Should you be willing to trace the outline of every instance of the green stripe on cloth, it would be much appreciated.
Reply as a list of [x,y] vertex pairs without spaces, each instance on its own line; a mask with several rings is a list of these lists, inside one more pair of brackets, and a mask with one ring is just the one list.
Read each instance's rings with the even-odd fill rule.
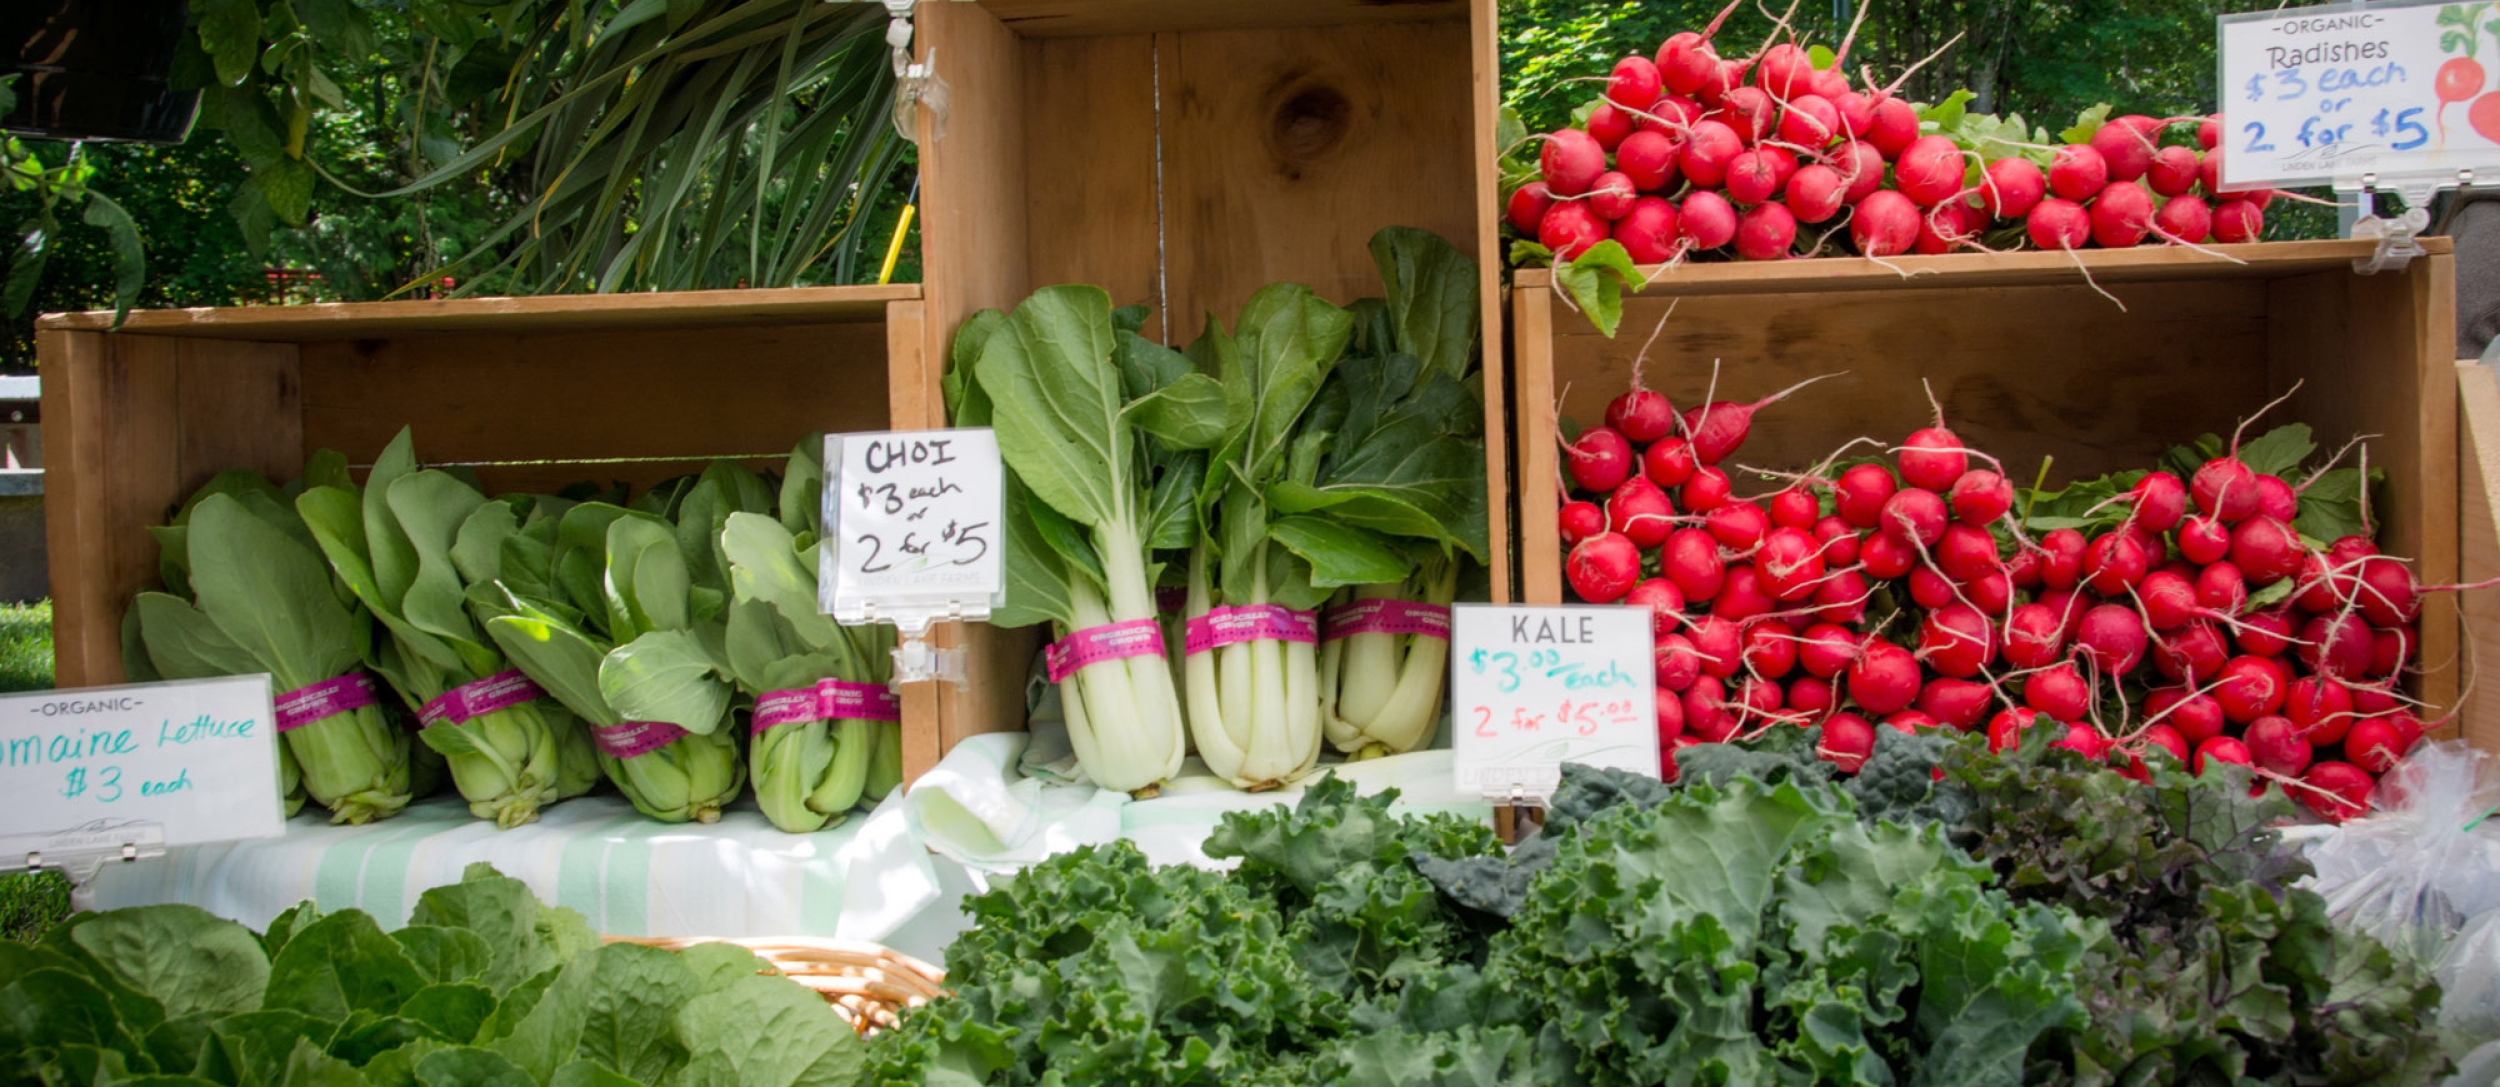
[[[565,843],[557,871],[556,904],[581,912],[595,930],[609,935],[643,935],[642,930],[624,930],[614,927],[606,914],[611,892],[623,890],[605,883],[606,858],[617,838],[640,827],[654,826],[650,820],[629,808],[593,828],[578,831]],[[638,901],[634,911],[638,916],[644,912],[639,902],[648,889],[638,886],[631,891]]]
[[[329,828],[330,834],[342,835],[322,852],[312,887],[314,900],[324,912],[353,907],[385,918],[387,911],[377,911],[367,905],[369,862],[377,848],[423,838],[444,830],[447,824],[468,819],[465,809],[432,803],[414,804],[389,821],[356,828]],[[390,909],[404,917],[405,905],[398,896],[406,878],[404,868],[389,872],[385,881],[391,889]]]

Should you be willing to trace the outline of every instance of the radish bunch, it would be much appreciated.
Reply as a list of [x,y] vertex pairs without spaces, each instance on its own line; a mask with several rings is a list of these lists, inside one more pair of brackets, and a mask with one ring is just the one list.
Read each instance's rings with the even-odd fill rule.
[[2156,470],[2107,500],[2093,531],[2027,528],[2002,467],[1949,430],[1942,413],[1881,456],[1786,476],[1738,469],[1749,478],[1777,479],[1770,494],[1740,495],[1729,471],[1757,412],[1795,389],[1749,404],[1718,402],[1677,411],[1660,392],[1636,387],[1610,403],[1605,422],[1578,435],[1562,459],[1567,495],[1559,520],[1568,582],[1581,601],[1649,607],[1653,614],[1659,735],[1671,775],[1676,747],[1722,741],[1784,724],[1822,726],[1821,754],[1852,773],[1872,751],[1877,727],[1983,730],[2001,751],[2032,726],[2061,729],[2060,745],[2094,757],[2123,756],[2130,776],[2157,750],[2198,770],[2218,761],[2248,766],[2323,817],[2339,821],[2365,811],[2376,778],[2419,741],[2425,728],[2401,682],[2417,655],[2421,586],[2406,565],[2357,534],[2317,547],[2294,530],[2304,485],[2250,469],[2234,444],[2186,477]]
[[1601,242],[1616,241],[1636,264],[1670,263],[1713,253],[1757,261],[1815,254],[1844,234],[1854,251],[1873,258],[2028,244],[2047,250],[2254,241],[2272,192],[2221,193],[2218,117],[2163,119],[2130,114],[2101,122],[2091,113],[2058,147],[2019,124],[1963,114],[1959,96],[1946,108],[1923,111],[1887,89],[1854,86],[1845,71],[1848,40],[1823,68],[1795,41],[1769,45],[1750,57],[1722,58],[1711,43],[1724,13],[1706,31],[1674,34],[1651,56],[1625,56],[1612,68],[1602,97],[1579,124],[1541,136],[1537,176],[1509,192],[1505,218],[1516,231],[1560,259],[1576,259]]

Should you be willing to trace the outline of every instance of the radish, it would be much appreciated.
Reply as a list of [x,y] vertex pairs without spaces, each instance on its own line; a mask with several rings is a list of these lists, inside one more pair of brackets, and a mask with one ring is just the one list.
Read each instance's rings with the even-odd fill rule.
[[1681,528],[1671,532],[1661,555],[1661,568],[1664,575],[1674,583],[1688,601],[1706,601],[1715,597],[1723,586],[1725,573],[1717,542],[1707,531],[1697,528]]
[[2091,217],[2082,205],[2061,197],[2047,197],[2038,202],[2025,217],[2026,233],[2034,245],[2044,250],[2068,250],[2080,248],[2091,238]]
[[2311,743],[2302,736],[2290,720],[2280,715],[2267,715],[2250,722],[2242,737],[2256,766],[2278,774],[2295,777],[2307,768],[2313,756]]
[[2007,561],[2006,572],[2012,587],[2028,590],[2039,589],[2042,584],[2041,577],[2044,555],[2036,546],[2020,546],[2012,557]]
[[1861,543],[1861,561],[1869,575],[1884,580],[1893,580],[1907,575],[1920,566],[1918,551],[1907,541],[1886,533],[1878,533],[1866,537]]
[[1713,614],[1731,621],[1740,622],[1768,614],[1776,609],[1777,604],[1764,587],[1757,568],[1749,563],[1736,563],[1727,568],[1722,589],[1711,602]]
[[[1773,495],[1768,506],[1772,523],[1777,526],[1798,529],[1812,534],[1821,518],[1820,507],[1814,496],[1801,487],[1791,487]],[[1821,541],[1811,536],[1819,555]]]
[[2259,515],[2289,522],[2296,518],[2298,509],[2298,495],[2289,484],[2279,477],[2269,474],[2258,474],[2256,478]]
[[1705,190],[1687,193],[1681,206],[1680,229],[1687,248],[1694,250],[1713,250],[1724,246],[1734,239],[1738,229],[1738,216],[1733,206],[1717,192]]
[[2372,555],[2361,557],[2357,563],[2357,605],[2362,615],[2374,626],[2395,627],[2409,623],[2418,617],[2420,608],[2417,585],[2411,573],[2402,563],[2390,558]]
[[2019,219],[2028,214],[2046,194],[2046,177],[2036,164],[2021,158],[2005,158],[1989,164],[1983,172],[1979,193],[1985,209],[1994,219]]
[[2370,775],[2359,767],[2338,761],[2322,761],[2313,765],[2301,780],[2311,788],[2293,791],[2304,805],[2322,818],[2338,823],[2363,815],[2369,810],[2374,783]]
[[1813,164],[1802,167],[1790,178],[1784,191],[1784,201],[1796,219],[1804,223],[1819,224],[1836,215],[1845,202],[1845,182],[1840,172],[1827,165]]
[[1537,180],[1528,182],[1513,191],[1507,204],[1506,217],[1509,224],[1523,235],[1538,235],[1547,211],[1553,206],[1555,198],[1546,182]]
[[1793,43],[1781,43],[1764,50],[1756,61],[1755,84],[1775,98],[1786,99],[1811,92],[1815,75],[1815,68],[1805,49]]
[[1917,711],[1930,717],[1938,725],[1949,726],[1966,733],[1974,729],[1987,714],[1994,696],[1994,689],[1985,683],[1953,678],[1940,678],[1929,681],[1922,689],[1915,704]]
[[1863,529],[1878,526],[1885,503],[1894,495],[1898,486],[1892,473],[1881,464],[1863,463],[1852,467],[1842,473],[1834,488],[1836,505],[1839,516],[1850,525]]
[[1833,763],[1842,773],[1856,774],[1872,754],[1875,744],[1874,728],[1858,715],[1836,715],[1825,724],[1816,751],[1819,756]]
[[1742,645],[1741,658],[1747,671],[1756,676],[1767,679],[1783,679],[1796,668],[1798,655],[1798,644],[1795,635],[1776,622],[1757,622],[1745,628],[1739,638]]
[[2282,521],[2262,515],[2242,521],[2233,528],[2230,560],[2253,586],[2268,586],[2297,572],[2304,553],[2297,534]]
[[2157,670],[2166,678],[2176,682],[2201,683],[2219,672],[2229,658],[2229,647],[2215,624],[2196,619],[2155,639],[2153,659]]
[[2088,723],[2074,722],[2066,725],[2065,735],[2050,745],[2055,748],[2071,751],[2089,760],[2098,761],[2105,759],[2112,746],[2111,741]]
[[2082,564],[2085,585],[2103,597],[2121,598],[2146,576],[2150,564],[2142,547],[2130,534],[2114,530],[2094,539],[2085,551]]
[[1691,618],[1687,624],[1687,635],[1699,658],[1703,677],[1725,680],[1741,671],[1741,630],[1734,621],[1714,614]]
[[2245,580],[2238,568],[2228,563],[2217,563],[2202,568],[2197,575],[2194,587],[2195,601],[2199,607],[2226,615],[2235,615],[2245,606],[2247,595]]
[[1607,530],[1605,513],[1594,503],[1576,500],[1563,504],[1558,513],[1558,525],[1563,542],[1573,545]]
[[2343,743],[2345,758],[2371,774],[2386,774],[2409,748],[2400,731],[2390,717],[2366,717],[2353,724]]
[[1653,637],[1664,638],[1681,624],[1685,601],[1682,593],[1671,581],[1663,577],[1654,577],[1639,582],[1621,599],[1625,606],[1648,608],[1652,612]]
[[1615,151],[1616,169],[1631,179],[1637,188],[1644,192],[1661,192],[1671,187],[1678,179],[1678,157],[1681,149],[1668,135],[1654,131],[1643,130],[1629,135]]
[[2415,636],[2409,628],[2391,628],[2374,632],[2368,675],[2374,678],[2386,678],[2394,676],[2413,660]]
[[2193,563],[2206,564],[2221,562],[2227,557],[2231,542],[2230,528],[2217,519],[2202,515],[2186,517],[2181,521],[2176,539],[2182,557]]
[[1583,126],[1597,141],[1602,148],[1609,152],[1616,152],[1624,140],[1638,130],[1636,115],[1609,102],[1602,102],[1593,108]]
[[1567,450],[1566,468],[1577,487],[1584,491],[1599,493],[1611,492],[1630,476],[1632,468],[1631,447],[1622,435],[1611,428],[1602,426],[1588,429]]
[[1760,546],[1771,527],[1769,515],[1760,505],[1750,502],[1731,502],[1708,511],[1704,518],[1705,527],[1722,547],[1741,552],[1751,551]]
[[1698,102],[1679,94],[1664,94],[1647,110],[1636,119],[1639,131],[1656,132],[1678,139],[1689,130],[1691,125],[1703,117],[1704,111]]
[[1539,228],[1538,242],[1562,259],[1577,259],[1597,243],[1608,239],[1611,232],[1606,221],[1599,217],[1586,201],[1556,202],[1547,212]]
[[2444,114],[2447,106],[2477,98],[2485,88],[2487,78],[2483,67],[2469,55],[2457,57],[2446,61],[2437,69],[2434,78],[2434,92],[2440,104],[2435,114],[2435,121],[2440,127],[2444,138]]
[[[1914,709],[1910,709],[1882,717],[1883,724],[1905,734],[1913,734],[1919,729],[1934,729],[1943,727],[1942,723],[1937,721],[1927,714]],[[1939,781],[1942,776],[1942,771],[1940,767],[1934,772]]]
[[2146,557],[2148,571],[2169,560],[2166,541],[2162,535],[2139,524],[2129,522],[2120,527],[2135,542]]
[[2362,558],[2380,553],[2374,542],[2367,537],[2358,535],[2349,535],[2340,538],[2330,544],[2327,554],[2331,562],[2338,566],[2351,564]]
[[1764,537],[1756,557],[1765,586],[1778,601],[1792,603],[1809,599],[1819,585],[1827,569],[1819,548],[1811,534],[1796,528],[1782,527],[1774,530]]
[[2374,715],[2388,713],[2398,708],[2403,704],[2393,692],[2391,683],[2371,683],[2353,684],[2350,688],[2355,712],[2364,715]]
[[2230,199],[2216,206],[2212,216],[2213,235],[2216,241],[2224,243],[2241,243],[2256,241],[2263,231],[2263,213],[2254,202],[2244,199]]
[[2084,612],[2074,637],[2078,650],[2105,675],[2122,675],[2132,670],[2142,659],[2148,644],[2147,633],[2139,617],[2127,608],[2113,604],[2102,604]]
[[2153,154],[2145,175],[2146,182],[2153,192],[2164,197],[2177,197],[2190,192],[2198,183],[2201,161],[2195,150],[2177,145],[2159,148]]
[[1909,486],[1897,492],[1884,504],[1879,532],[1894,538],[1896,542],[1907,544],[1914,543],[1920,548],[1932,547],[1942,538],[1948,519],[1945,503],[1934,491]]
[[1685,727],[1684,707],[1677,693],[1661,688],[1655,691],[1655,718],[1661,753],[1670,758],[1676,739],[1682,735]]
[[1638,578],[1640,562],[1639,548],[1619,533],[1607,532],[1589,538],[1574,546],[1569,555],[1566,567],[1567,578],[1576,593],[1585,601],[1595,604],[1610,604],[1622,598]]
[[1950,252],[1975,240],[1981,212],[1958,199],[1948,199],[1921,216],[1919,234],[1913,246],[1913,252],[1925,255],[1936,255]]
[[1955,518],[1963,524],[1983,528],[2005,517],[2012,507],[2013,487],[2000,473],[1985,468],[1975,468],[1964,472],[1952,483],[1948,501]]
[[2199,615],[2201,608],[2196,587],[2177,573],[2164,570],[2147,573],[2137,588],[2137,594],[2142,604],[2147,623],[2158,633],[2176,629]]
[[2241,655],[2226,662],[2219,673],[2213,696],[2230,722],[2245,724],[2259,717],[2276,713],[2284,703],[2285,689],[2280,673],[2269,659]]
[[1677,418],[1666,396],[1656,391],[1636,386],[1610,401],[1605,412],[1605,423],[1635,445],[1647,446],[1666,437],[1676,425]]
[[1631,211],[1640,195],[1631,178],[1619,171],[1606,171],[1592,183],[1586,197],[1587,206],[1601,218],[1609,222],[1619,221]]
[[2079,531],[2069,528],[2052,529],[2041,538],[2040,546],[2044,555],[2041,570],[2042,583],[2052,590],[2071,590],[2081,583],[2084,559],[2088,548],[2087,540]]
[[2024,704],[2061,722],[2074,722],[2082,719],[2092,706],[2092,688],[2072,665],[2061,663],[2031,675],[2023,681]]
[[2089,145],[2067,145],[2059,148],[2053,155],[2048,174],[2048,188],[2058,197],[2079,203],[2096,197],[2111,181],[2108,165],[2103,155]]
[[1920,689],[1920,669],[1917,661],[1907,650],[1879,638],[1869,640],[1848,671],[1846,685],[1851,699],[1869,714],[1883,716],[1908,708]]
[[1866,139],[1889,159],[1895,159],[1913,142],[1919,138],[1919,119],[1915,110],[1910,104],[1897,98],[1886,97],[1875,103],[1871,123],[1865,131]]
[[2164,470],[2148,474],[2138,481],[2130,491],[2134,523],[2155,532],[2166,532],[2178,524],[2184,515],[2189,501],[2187,489],[2177,476]]
[[2197,127],[2197,141],[2199,146],[2208,151],[2216,150],[2220,142],[2220,128],[2221,114],[2215,114],[2202,119]]
[[[1776,201],[1761,202],[1745,213],[1740,221],[1736,244],[1740,257],[1750,260],[1771,260],[1787,258],[1790,254],[1797,230],[1797,219],[1786,206]],[[1731,186],[1735,179],[1731,174]]]
[[2396,749],[2400,754],[2408,752],[2419,743],[2425,733],[2425,726],[2411,711],[2399,711],[2384,715],[2384,719],[2397,729],[2399,742]]
[[1737,731],[1740,722],[1735,714],[1729,712],[1722,680],[1716,677],[1706,675],[1696,680],[1683,694],[1686,735],[1706,743],[1723,743]]
[[2293,681],[2288,687],[2282,713],[2302,736],[2312,744],[2323,746],[2340,742],[2350,727],[2354,717],[2354,698],[2351,689],[2329,677],[2305,676]]
[[1689,444],[1680,437],[1666,437],[1651,443],[1643,452],[1641,459],[1643,473],[1653,482],[1664,488],[1678,487],[1690,479],[1695,469],[1695,465]]
[[1837,694],[1833,684],[1828,681],[1810,676],[1801,676],[1790,681],[1787,688],[1785,702],[1786,708],[1794,714],[1800,714],[1807,722],[1823,720],[1836,705]]
[[1819,150],[1829,145],[1842,126],[1840,112],[1831,101],[1818,95],[1808,94],[1787,99],[1787,108],[1779,119],[1778,136],[1782,141],[1812,150]]
[[1965,165],[1962,152],[1950,137],[1938,135],[1915,138],[1894,159],[1895,183],[1900,191],[1922,207],[1933,207],[1960,193],[1965,175]]
[[1674,204],[1662,197],[1642,196],[1636,199],[1630,211],[1613,225],[1611,236],[1636,264],[1657,264],[1672,261],[1679,252],[1679,220]]
[[[1684,30],[1670,36],[1663,42],[1655,56],[1655,65],[1663,86],[1677,94],[1691,95],[1702,84],[1704,67],[1715,68],[1719,60],[1708,43],[1709,34]],[[1715,21],[1709,29],[1714,32],[1718,25]],[[1724,11],[1719,19],[1723,20],[1727,15]]]
[[[1778,170],[1768,149],[1756,147],[1740,153],[1730,160],[1723,181],[1724,191],[1730,199],[1740,204],[1758,204],[1772,198],[1778,190],[1780,178]],[[1744,231],[1740,222],[1740,245]]]
[[1684,177],[1698,188],[1715,189],[1721,185],[1733,160],[1744,151],[1746,142],[1733,128],[1719,120],[1705,119],[1692,124],[1687,140],[1679,151],[1678,164]]
[[1769,94],[1756,87],[1735,85],[1721,95],[1717,117],[1748,145],[1756,143],[1772,133],[1776,126],[1776,105]]
[[2103,157],[2110,180],[2117,182],[2132,182],[2146,175],[2153,162],[2156,150],[2154,139],[2162,126],[2155,119],[2140,115],[2128,115],[2108,120],[2089,139],[2089,146]]
[[2064,647],[2064,626],[2053,610],[2043,604],[2031,603],[2014,608],[2007,622],[2002,652],[2007,662],[2017,668],[2027,670],[2045,667],[2059,658]]
[[1830,165],[1840,172],[1847,185],[1843,198],[1844,204],[1857,204],[1881,188],[1887,163],[1879,150],[1865,140],[1850,140],[1833,149],[1830,154]]
[[1995,660],[1997,643],[1994,625],[1974,607],[1957,602],[1930,612],[1921,627],[1919,656],[1938,672],[1949,677],[1966,679],[1978,674]]
[[2235,628],[2234,639],[2242,653],[2262,657],[2277,657],[2291,646],[2297,625],[2288,609],[2278,606],[2251,613],[2240,618]]
[[1920,218],[1916,205],[1909,197],[1893,190],[1878,189],[1858,202],[1851,224],[1851,236],[1860,252],[1868,257],[1888,257],[1908,252],[1915,244]]
[[1859,651],[1855,635],[1847,628],[1838,624],[1823,622],[1810,627],[1797,638],[1797,662],[1810,676],[1828,680],[1838,676],[1854,662]]
[[1968,583],[2001,571],[1995,538],[1987,530],[1957,522],[1946,525],[1936,548],[1937,564],[1945,574],[1960,583]]
[[2208,241],[2212,231],[2212,217],[2209,209],[2202,199],[2192,195],[2177,195],[2166,200],[2154,216],[2153,227],[2155,233],[2168,240],[2189,245],[2197,245]]
[[2236,457],[2236,441],[2233,453],[2204,462],[2190,480],[2190,491],[2199,510],[2225,523],[2234,525],[2257,513],[2258,498],[2254,473]]
[[2040,722],[2040,714],[2029,709],[2009,707],[2000,711],[1990,719],[1986,731],[1990,752],[2000,754],[2020,746],[2022,732]]
[[2209,696],[2194,693],[2182,688],[2169,687],[2153,690],[2146,700],[2145,709],[2148,719],[2158,719],[2163,724],[2173,728],[2189,745],[2200,744],[2205,740],[2223,733],[2226,722],[2220,706]]
[[1672,747],[1662,746],[1660,754],[1660,780],[1664,783],[1672,785],[1680,779],[1680,769],[1676,761],[1676,751],[1680,750],[1689,742],[1693,742],[1693,737],[1680,735]]
[[1908,580],[1908,587],[1912,601],[1925,610],[1945,607],[1957,599],[1954,583],[1944,575],[1931,567],[1922,566],[1911,571]]
[[1849,85],[1846,73],[1837,70],[1837,63],[1834,68],[1819,70],[1814,72],[1812,81],[1813,93],[1828,99],[1841,94],[1849,93]]
[[2210,763],[2226,763],[2246,767],[2252,765],[2253,759],[2250,751],[2240,740],[2226,736],[2218,736],[2205,740],[2196,747],[2191,763],[2193,771],[2201,777]]
[[1667,633],[1656,636],[1653,658],[1655,683],[1663,690],[1679,692],[1687,690],[1702,673],[1702,661],[1690,640],[1680,633]]
[[1815,607],[1813,617],[1827,622],[1838,623],[1857,623],[1863,621],[1871,591],[1863,575],[1855,570],[1842,570],[1828,575],[1815,589],[1813,596]]
[[2141,739],[2145,753],[2159,751],[2167,754],[2180,765],[2186,764],[2190,756],[2190,744],[2180,732],[2164,722],[2150,726],[2143,731]]
[[1578,196],[1586,192],[1606,169],[1606,150],[1595,137],[1582,130],[1565,128],[1546,135],[1540,153],[1540,171],[1551,192],[1558,197]]
[[1726,474],[1717,467],[1698,467],[1678,491],[1684,508],[1691,513],[1706,513],[1727,504],[1731,499],[1732,484]]
[[[1833,105],[1839,118],[1834,130],[1845,139],[1858,140],[1871,132],[1875,121],[1875,101],[1864,94],[1853,91],[1843,91],[1822,96]],[[1874,151],[1873,145],[1869,142],[1868,149]]]
[[1627,537],[1637,547],[1645,551],[1662,544],[1673,527],[1675,510],[1665,492],[1642,476],[1635,475],[1614,489],[1606,504],[1607,521],[1611,530]]
[[2112,182],[2092,202],[2090,208],[2095,243],[2105,248],[2126,248],[2140,244],[2150,230],[2155,211],[2152,197],[2144,188],[2131,182]]
[[1635,55],[1618,60],[1611,73],[1605,95],[1608,101],[1633,110],[1644,110],[1655,102],[1662,88],[1660,73],[1656,65],[1649,59]]
[[1798,383],[1748,405],[1722,401],[1687,409],[1683,417],[1684,427],[1698,461],[1705,465],[1715,465],[1733,453],[1747,439],[1753,414],[1816,382],[1835,375],[1821,375]]

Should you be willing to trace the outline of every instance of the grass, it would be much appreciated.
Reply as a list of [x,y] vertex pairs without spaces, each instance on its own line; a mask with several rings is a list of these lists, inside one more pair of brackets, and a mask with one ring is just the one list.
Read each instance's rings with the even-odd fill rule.
[[[53,682],[53,650],[50,602],[30,604],[0,604],[0,693],[50,689]],[[69,913],[68,884],[57,872],[45,872],[0,874],[0,937],[24,941],[35,940]]]

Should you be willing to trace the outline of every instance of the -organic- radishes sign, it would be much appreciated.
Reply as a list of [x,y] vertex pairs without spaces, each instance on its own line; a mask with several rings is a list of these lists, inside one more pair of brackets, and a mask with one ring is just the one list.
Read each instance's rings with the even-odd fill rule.
[[1657,775],[1660,769],[1656,715],[1651,610],[1631,607],[1459,605],[1453,608],[1451,698],[1456,785],[1464,793],[1497,797],[1516,791],[1531,797],[1550,797],[1565,761]]
[[2370,174],[2388,188],[2404,176],[2437,175],[2451,181],[2460,170],[2500,168],[2500,3],[2398,2],[2306,7],[2220,17],[2220,105],[2224,115],[2222,186],[2226,191],[2266,186],[2343,182],[2350,186]]

